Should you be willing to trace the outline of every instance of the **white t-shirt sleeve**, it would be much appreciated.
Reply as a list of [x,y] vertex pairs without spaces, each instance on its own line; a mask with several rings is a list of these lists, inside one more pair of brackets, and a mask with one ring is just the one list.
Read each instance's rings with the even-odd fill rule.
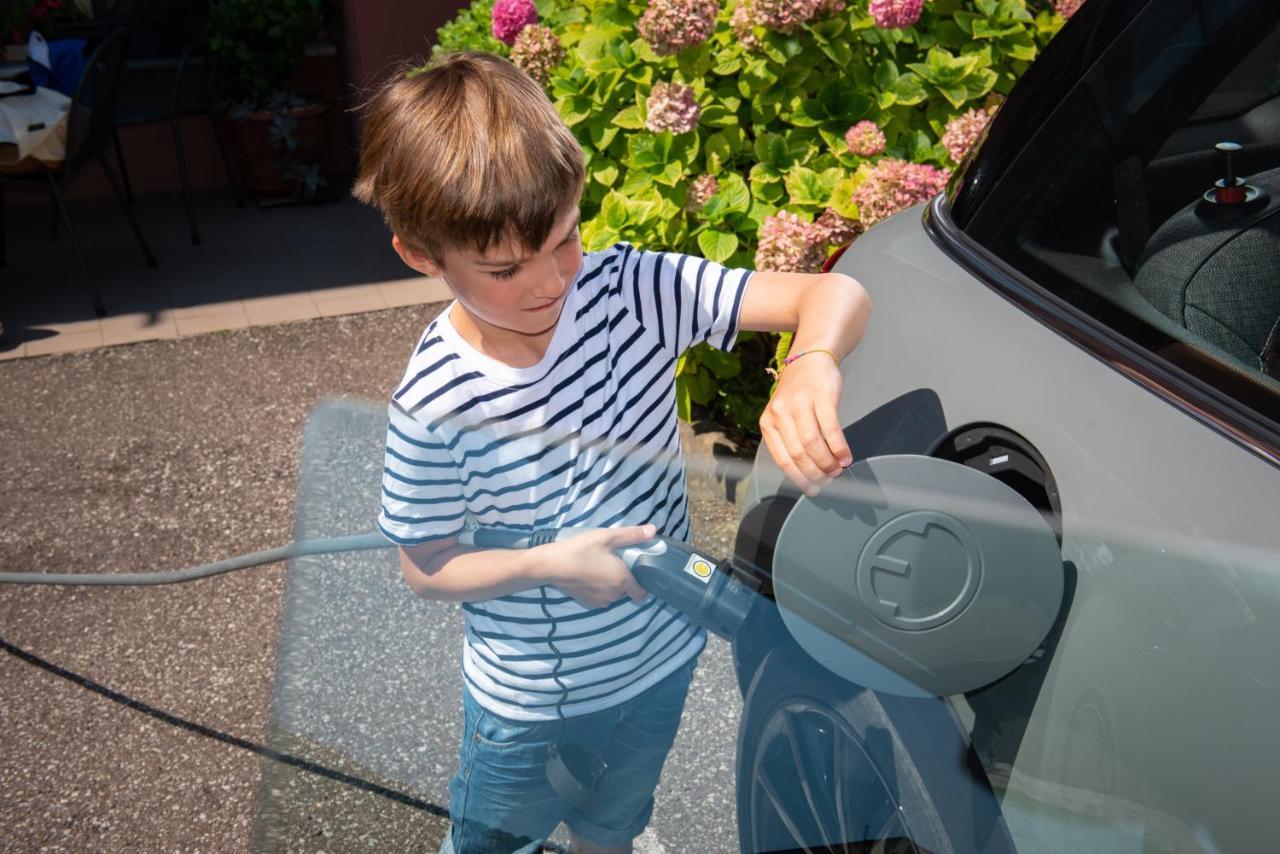
[[624,242],[620,286],[625,305],[641,324],[675,358],[694,345],[705,342],[726,351],[732,347],[738,333],[738,317],[745,288],[754,270],[728,267],[707,259],[675,252],[638,250]]
[[416,545],[459,534],[463,529],[466,510],[459,470],[445,444],[426,426],[393,403],[388,406],[388,428],[385,447],[379,528],[391,541],[401,545]]

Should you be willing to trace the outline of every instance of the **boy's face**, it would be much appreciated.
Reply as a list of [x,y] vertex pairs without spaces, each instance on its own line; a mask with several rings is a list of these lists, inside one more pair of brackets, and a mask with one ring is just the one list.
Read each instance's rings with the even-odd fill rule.
[[392,246],[410,267],[426,274],[443,278],[460,304],[478,323],[488,327],[490,332],[504,331],[521,335],[539,335],[555,327],[567,293],[582,264],[583,256],[578,227],[580,212],[575,206],[554,227],[545,245],[532,254],[513,240],[493,247],[481,257],[474,249],[446,249],[440,263],[412,249],[393,235]]

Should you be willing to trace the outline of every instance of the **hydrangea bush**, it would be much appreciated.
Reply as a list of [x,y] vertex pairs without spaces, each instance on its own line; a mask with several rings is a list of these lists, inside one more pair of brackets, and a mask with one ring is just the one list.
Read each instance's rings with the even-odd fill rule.
[[[582,203],[584,245],[591,252],[625,239],[645,248],[688,252],[731,265],[761,270],[818,272],[830,254],[879,220],[940,191],[958,163],[979,140],[1004,95],[1076,8],[1080,0],[496,0],[478,0],[437,32],[437,51],[480,49],[508,56],[542,84],[586,152],[588,178]],[[752,435],[772,383],[765,370],[787,346],[787,338],[743,333],[736,351],[727,355],[702,346],[685,355],[677,368],[677,394],[682,418],[700,411]]]

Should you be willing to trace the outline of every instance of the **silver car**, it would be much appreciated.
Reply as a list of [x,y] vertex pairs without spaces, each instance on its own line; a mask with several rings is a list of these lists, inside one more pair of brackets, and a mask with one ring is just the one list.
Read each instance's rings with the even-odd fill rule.
[[1018,84],[944,195],[874,226],[833,263],[868,287],[877,309],[865,338],[847,362],[841,415],[857,464],[813,500],[790,488],[766,452],[757,456],[736,559],[757,571],[780,607],[759,610],[733,643],[744,703],[737,768],[740,841],[744,850],[1131,852],[1260,852],[1280,849],[1280,441],[1280,5],[1274,0],[1088,0]]

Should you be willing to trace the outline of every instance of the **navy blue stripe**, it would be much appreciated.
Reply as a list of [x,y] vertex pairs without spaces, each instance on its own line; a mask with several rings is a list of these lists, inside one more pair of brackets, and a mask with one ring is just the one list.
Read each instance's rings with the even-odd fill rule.
[[452,460],[446,461],[423,461],[408,457],[396,451],[388,445],[385,449],[386,454],[402,462],[416,467],[427,468],[438,468],[449,467],[456,468],[456,464]]
[[[660,457],[669,456],[673,449],[668,446],[663,446],[650,458],[640,463],[636,470],[624,480],[615,486],[601,498],[593,500],[591,507],[572,519],[559,523],[563,526],[570,527],[578,524],[588,518],[611,499],[623,491],[642,474],[653,469]],[[608,478],[622,468],[620,463],[614,470],[606,474]],[[679,428],[673,423],[671,432],[673,433]],[[669,465],[662,465],[662,471],[668,470]],[[662,423],[658,422],[657,428],[661,429]],[[651,494],[654,486],[646,494]]]
[[398,400],[412,388],[419,380],[438,369],[449,362],[461,358],[455,353],[447,353],[435,362],[417,372],[413,377],[403,384],[399,390],[393,394],[393,398]]
[[726,326],[726,332],[721,345],[721,349],[727,349],[736,332],[738,325],[738,318],[741,300],[746,288],[745,280],[750,278],[751,272],[740,277],[739,285],[735,293],[733,305]]
[[714,293],[710,316],[709,330],[714,327],[716,319],[719,317],[720,312],[721,296],[724,283],[728,272],[727,268],[722,268],[718,277]]
[[695,280],[694,297],[691,309],[688,340],[692,342],[697,340],[698,316],[701,305],[701,290],[704,277],[709,261],[703,258],[699,265]]
[[381,533],[391,541],[399,545],[419,545],[431,542],[458,536],[462,532],[462,527],[456,530],[448,533],[417,538],[403,538],[389,530],[380,521],[377,523]]
[[[555,386],[546,396],[526,404],[522,407],[502,414],[489,417],[474,423],[459,426],[457,433],[446,445],[451,451],[455,448],[463,435],[481,430],[527,413],[550,402],[555,393],[578,377],[596,362],[607,350],[601,349],[597,354],[587,361],[577,373],[568,376]],[[436,430],[447,421],[456,420],[458,415],[471,408],[471,403],[442,415],[427,425],[428,429]],[[587,339],[606,331],[607,319],[598,324],[570,348],[565,351],[565,355],[580,348]]]
[[420,486],[432,486],[461,485],[462,481],[458,478],[444,479],[419,479],[409,478],[399,474],[384,465],[383,473],[397,480],[411,485]]
[[[630,505],[600,523],[598,527],[611,527],[628,517],[643,503],[649,499],[657,490],[662,481],[658,480],[650,488],[635,498]],[[664,507],[672,489],[682,473],[677,466],[667,480],[667,493],[660,503],[654,506],[650,512],[650,518]]]
[[[495,614],[473,603],[462,603],[462,610],[499,621],[530,624],[535,623],[546,623],[548,619],[544,616],[533,618],[506,616]],[[578,614],[567,615],[555,618],[557,622],[564,622],[585,619],[610,611],[631,600],[625,597],[601,608],[591,609]]]
[[690,256],[682,254],[679,258],[673,284],[674,309],[671,313],[671,323],[673,339],[673,343],[678,353],[680,323],[683,318],[683,269]]
[[609,292],[607,288],[599,288],[597,293],[583,306],[578,309],[575,318],[579,320],[589,313]]
[[424,498],[417,498],[400,495],[391,491],[384,485],[382,488],[382,493],[391,499],[405,503],[422,505],[425,504],[438,504],[459,501],[463,500],[462,496],[457,494],[451,494],[438,497]]
[[434,319],[424,335],[424,340],[423,339],[415,352],[415,355],[420,354],[430,347],[443,342],[443,338],[438,335],[431,338],[426,338],[426,336],[436,329],[436,322]]
[[452,514],[423,517],[406,517],[393,514],[383,508],[381,517],[404,524],[421,524],[457,520],[465,516],[466,511],[464,510]]
[[[618,646],[647,632],[662,611],[654,609],[642,626],[619,636],[609,638],[606,643],[584,649],[558,653],[536,653],[517,655],[501,655],[494,653],[502,662],[518,662],[542,660],[579,658],[585,656],[591,655],[603,650]],[[607,636],[609,631],[603,628],[588,635]],[[559,641],[569,639],[558,635],[554,640]]]
[[[661,601],[654,597],[649,597],[632,613],[614,622],[600,628],[585,632],[574,634],[556,636],[556,641],[573,640],[588,637],[610,631],[642,614],[658,605]],[[473,632],[488,639],[501,640],[511,640],[532,643],[542,640],[542,638],[523,635],[515,635],[497,632],[481,631],[472,627]]]
[[[429,393],[407,410],[408,415],[414,414],[435,398],[441,396],[461,384],[483,377],[479,372],[472,371],[456,376],[439,388]],[[429,430],[434,430],[439,425],[433,424],[426,425]]]
[[[653,671],[659,669],[676,654],[668,652],[669,642],[631,669],[600,680],[575,686],[572,693],[574,697],[572,704],[576,705],[610,696],[641,680]],[[494,679],[501,687],[526,693],[558,696],[564,693],[563,689],[550,690],[534,688],[511,686]],[[482,688],[466,673],[464,667],[464,677],[472,687],[501,704],[509,704],[509,701]],[[579,699],[577,695],[592,688],[614,682],[621,682],[618,687]],[[562,704],[558,701],[541,704],[521,704],[522,708],[548,708]],[[693,631],[686,636],[681,648],[686,647],[698,638],[698,633]],[[643,670],[645,674],[632,678],[628,678]],[[671,641],[682,637],[678,633]]]
[[430,450],[438,450],[443,451],[447,448],[441,443],[423,441],[411,438],[395,427],[394,423],[389,421],[388,424],[389,429],[399,438],[408,444]]
[[[651,643],[673,625],[683,623],[681,629],[677,631],[675,637],[679,636],[684,628],[688,628],[687,618],[672,609],[663,609],[654,611],[653,618],[665,616],[667,620],[649,635],[636,651],[616,656],[611,659],[570,669],[556,669],[555,673],[560,676],[572,675],[593,670],[634,659],[644,653]],[[493,671],[523,679],[547,679],[550,674],[533,674],[519,671],[492,659],[480,651],[481,647],[477,645],[472,647],[479,659]],[[521,690],[515,686],[505,685],[495,673],[486,668],[485,674],[505,687],[510,687]],[[560,660],[561,656],[552,654],[534,660]],[[488,644],[484,642],[484,648],[493,650]],[[603,648],[608,649],[607,643]]]

